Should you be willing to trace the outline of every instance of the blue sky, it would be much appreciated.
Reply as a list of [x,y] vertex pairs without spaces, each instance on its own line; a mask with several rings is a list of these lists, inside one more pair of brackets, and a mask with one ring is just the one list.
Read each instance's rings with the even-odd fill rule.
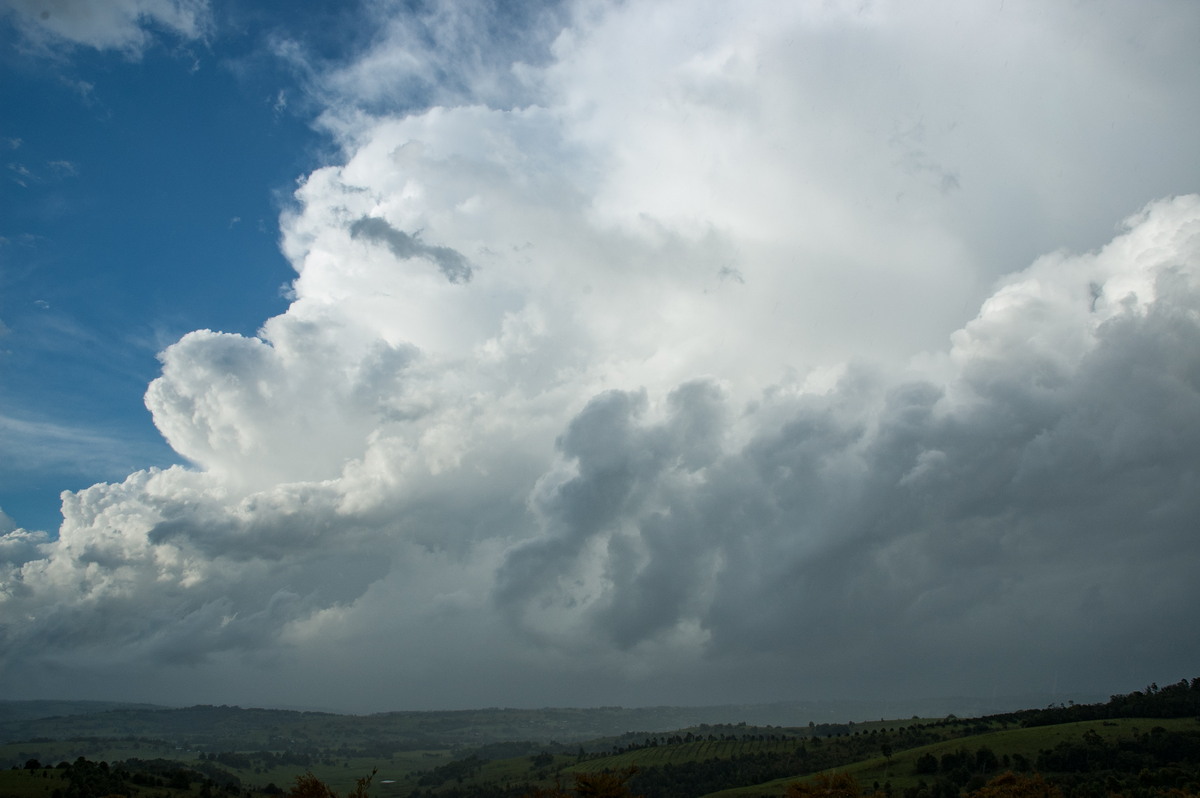
[[289,68],[262,53],[268,37],[288,21],[309,20],[307,13],[286,20],[264,10],[249,20],[216,19],[220,33],[205,41],[186,41],[168,32],[157,36],[138,56],[56,43],[52,52],[27,52],[10,16],[5,18],[2,96],[6,171],[0,211],[4,226],[2,312],[5,321],[3,415],[23,425],[50,425],[100,439],[54,449],[44,449],[33,434],[16,438],[11,445],[30,445],[29,457],[5,458],[0,505],[21,524],[49,530],[58,527],[58,492],[122,477],[136,468],[180,462],[154,428],[140,398],[158,370],[155,354],[188,330],[208,328],[253,334],[261,321],[287,307],[280,291],[293,273],[278,249],[277,218],[298,177],[321,161],[323,142],[285,100],[298,92]]
[[1200,103],[1199,6],[1185,3],[689,2],[238,4],[202,0],[0,1],[0,635],[0,698],[62,697],[307,706],[358,711],[437,707],[695,703],[1066,691],[1108,694],[1192,676],[1199,643],[1181,634],[1196,603],[1200,483]]

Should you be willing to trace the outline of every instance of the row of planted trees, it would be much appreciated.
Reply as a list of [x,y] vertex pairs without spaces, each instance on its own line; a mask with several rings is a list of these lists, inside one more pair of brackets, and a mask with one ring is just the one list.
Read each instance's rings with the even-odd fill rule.
[[[576,773],[570,786],[559,784],[549,788],[538,788],[525,793],[521,798],[643,798],[633,792],[631,782],[637,771],[633,768],[618,772]],[[1066,798],[1062,789],[1039,774],[1022,774],[1009,771],[994,778],[981,787],[965,794],[962,798]],[[786,798],[862,798],[873,794],[864,792],[856,779],[848,773],[822,773],[809,780],[792,783],[787,789]],[[336,793],[310,774],[299,778],[288,798],[340,798]],[[1159,798],[1200,798],[1200,792],[1181,788],[1170,788],[1149,793]],[[356,788],[344,798],[367,798],[371,777],[358,780]],[[1134,798],[1126,793],[1111,792],[1099,794],[1107,798]]]

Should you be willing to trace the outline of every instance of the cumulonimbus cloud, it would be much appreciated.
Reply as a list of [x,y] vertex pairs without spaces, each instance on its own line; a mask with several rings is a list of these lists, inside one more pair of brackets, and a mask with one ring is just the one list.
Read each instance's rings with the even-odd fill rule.
[[[670,674],[676,700],[696,700],[732,670],[752,668],[767,690],[849,690],[888,661],[895,689],[1014,689],[1057,667],[1106,685],[1140,667],[1186,667],[1197,652],[1176,633],[1198,597],[1192,577],[1200,466],[1200,198],[1190,193],[1149,202],[1112,233],[1060,251],[1049,225],[1072,241],[1101,223],[1081,165],[1079,197],[1063,197],[1051,171],[1081,121],[1047,113],[1039,135],[1018,92],[1055,72],[1062,50],[1036,49],[1029,70],[1010,77],[990,66],[1034,28],[965,11],[962,34],[984,50],[968,63],[936,33],[944,20],[884,4],[871,13],[743,10],[722,22],[727,4],[629,4],[578,11],[554,42],[551,59],[508,75],[541,102],[443,105],[395,116],[333,110],[326,123],[346,144],[346,162],[309,174],[283,222],[283,248],[297,269],[291,307],[252,337],[197,330],[167,349],[146,401],[162,434],[194,467],[153,470],[66,495],[58,538],[12,529],[1,539],[6,672],[35,679],[45,662],[67,672],[147,675],[187,666],[198,684],[235,669],[283,675],[256,684],[281,701],[323,683],[340,702],[365,707],[378,679],[398,677],[449,704],[494,692],[536,703],[539,679],[603,702],[602,673],[647,683]],[[1098,59],[1079,112],[1095,123],[1128,85],[1157,80],[1102,58],[1103,31],[1082,45]],[[1145,186],[1157,186],[1158,160],[1096,133],[1103,156],[1138,158]],[[1005,117],[966,89],[985,80],[1013,80]],[[1163,137],[1179,142],[1194,99]],[[856,90],[859,71],[877,75],[884,87]],[[468,677],[485,645],[488,679]],[[330,653],[349,647],[365,656],[349,665]],[[347,666],[371,678],[337,681]]]

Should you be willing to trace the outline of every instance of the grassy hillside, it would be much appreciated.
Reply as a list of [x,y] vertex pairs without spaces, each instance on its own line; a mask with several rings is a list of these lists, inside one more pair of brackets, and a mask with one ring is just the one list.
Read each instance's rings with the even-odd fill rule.
[[62,780],[52,771],[29,771],[21,769],[0,771],[0,794],[6,798],[51,798],[53,791],[62,787]]
[[[874,756],[839,766],[835,770],[852,775],[867,791],[890,784],[891,792],[899,794],[918,787],[921,782],[932,783],[937,778],[935,773],[919,773],[917,763],[922,757],[931,756],[939,760],[965,751],[973,762],[979,749],[988,749],[999,762],[989,771],[976,771],[973,764],[968,766],[972,781],[979,782],[998,771],[1012,769],[1035,769],[1040,755],[1064,743],[1077,743],[1086,739],[1089,732],[1108,742],[1129,741],[1156,728],[1200,735],[1200,718],[1159,719],[1155,718],[1127,718],[1112,720],[1084,721],[1054,725],[1007,729],[931,744],[893,753],[890,757]],[[706,798],[750,798],[754,796],[782,796],[796,777],[787,777],[769,782],[710,793]],[[816,772],[803,777],[810,780],[816,777]]]
[[[88,798],[109,795],[149,798],[246,798],[283,794],[308,772],[344,796],[365,773],[377,772],[371,793],[378,798],[518,798],[540,788],[567,796],[577,779],[603,780],[601,773],[626,774],[632,792],[650,798],[783,796],[791,783],[833,771],[852,775],[866,793],[888,798],[960,798],[1005,770],[1045,773],[1068,798],[1098,798],[1118,792],[1126,798],[1187,798],[1200,795],[1200,679],[1113,698],[1105,704],[1049,707],[975,718],[917,718],[793,726],[695,723],[670,732],[623,732],[566,742],[571,729],[610,729],[631,719],[658,722],[693,711],[664,708],[645,710],[486,710],[452,713],[398,713],[366,717],[209,707],[149,712],[124,709],[37,720],[38,728],[98,732],[90,737],[43,738],[0,746],[0,761],[18,769],[0,773],[0,798]],[[520,740],[521,732],[553,730],[564,739]],[[111,733],[138,729],[166,731],[170,738]],[[53,768],[26,766],[28,759]]]

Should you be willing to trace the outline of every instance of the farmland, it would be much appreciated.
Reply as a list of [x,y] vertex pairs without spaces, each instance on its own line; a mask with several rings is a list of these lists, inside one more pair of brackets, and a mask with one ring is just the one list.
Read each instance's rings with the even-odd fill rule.
[[[603,779],[618,773],[636,794],[657,798],[783,796],[793,785],[834,772],[851,776],[866,793],[907,798],[950,798],[971,793],[1002,772],[1045,773],[1070,795],[1091,796],[1113,792],[1158,798],[1173,789],[1190,796],[1200,784],[1200,679],[1113,698],[1107,704],[1062,705],[968,718],[934,717],[795,725],[701,722],[666,731],[628,732],[576,739],[578,728],[607,729],[634,716],[622,712],[654,712],[661,722],[687,713],[666,708],[651,710],[497,710],[365,717],[202,706],[181,711],[115,709],[47,718],[40,730],[86,730],[88,735],[42,735],[0,744],[0,760],[11,769],[0,773],[0,798],[89,798],[92,794],[150,798],[246,798],[284,794],[306,773],[339,794],[351,793],[358,779],[374,773],[371,792],[379,798],[438,796],[442,798],[516,798],[537,789],[563,791],[578,779]],[[503,738],[523,731],[541,733],[541,739]],[[564,740],[546,737],[555,728]],[[100,783],[107,792],[88,793]]]

